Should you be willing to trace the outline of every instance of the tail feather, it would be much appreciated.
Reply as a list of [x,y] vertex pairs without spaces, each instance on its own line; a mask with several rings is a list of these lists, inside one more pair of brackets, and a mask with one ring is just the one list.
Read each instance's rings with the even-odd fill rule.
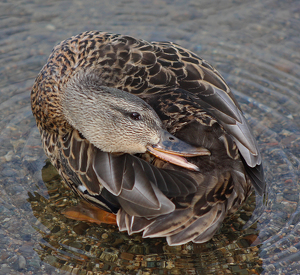
[[[208,230],[217,223],[219,225],[221,224],[224,218],[225,214],[225,209],[224,205],[216,204],[212,209],[212,210],[203,216],[199,217],[198,219],[185,229],[176,234],[173,234],[167,237],[167,241],[170,246],[179,245],[184,244],[190,241],[194,241],[196,239],[200,240],[199,235],[204,232]],[[215,231],[214,229],[212,233],[216,232]]]

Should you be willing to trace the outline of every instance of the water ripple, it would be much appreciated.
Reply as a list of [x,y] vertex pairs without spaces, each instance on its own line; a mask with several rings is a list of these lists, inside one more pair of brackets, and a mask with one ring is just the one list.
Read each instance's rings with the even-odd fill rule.
[[[208,0],[182,2],[157,0],[150,3],[146,1],[130,1],[102,0],[101,5],[93,0],[80,1],[30,2],[15,0],[14,2],[0,3],[0,185],[0,253],[0,274],[56,274],[60,272],[75,273],[84,272],[119,274],[198,274],[220,273],[243,274],[300,274],[300,211],[299,200],[300,158],[300,107],[299,6],[297,1],[282,1],[274,0],[247,2],[227,0],[214,5]],[[56,43],[72,35],[88,29],[99,29],[113,32],[129,34],[149,40],[171,40],[197,52],[215,66],[230,84],[257,138],[261,149],[268,187],[267,205],[259,198],[251,197],[238,213],[228,218],[221,229],[210,242],[203,244],[189,244],[178,247],[168,247],[163,239],[143,239],[138,235],[130,236],[119,232],[113,227],[69,220],[61,213],[65,207],[78,203],[78,198],[61,184],[61,180],[53,167],[46,162],[40,141],[40,137],[30,110],[30,92],[34,79]]]

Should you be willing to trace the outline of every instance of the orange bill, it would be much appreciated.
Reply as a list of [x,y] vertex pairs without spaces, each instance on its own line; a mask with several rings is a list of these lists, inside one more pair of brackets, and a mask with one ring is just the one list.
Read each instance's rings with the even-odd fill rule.
[[159,143],[153,146],[148,146],[147,149],[150,153],[159,158],[163,160],[182,167],[195,171],[199,171],[199,169],[196,165],[189,162],[183,157],[206,156],[212,154],[206,148],[193,146],[179,139],[167,132],[164,129],[161,135],[161,139]]

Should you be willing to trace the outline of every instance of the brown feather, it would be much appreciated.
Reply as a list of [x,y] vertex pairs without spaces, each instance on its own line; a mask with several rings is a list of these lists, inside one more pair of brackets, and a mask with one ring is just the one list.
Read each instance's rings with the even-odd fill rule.
[[[170,245],[182,244],[190,241],[201,242],[209,240],[219,227],[226,215],[235,211],[251,192],[251,181],[260,194],[264,194],[265,188],[260,155],[254,138],[237,102],[221,75],[208,63],[193,53],[171,42],[148,42],[131,37],[96,31],[82,33],[62,42],[54,48],[46,64],[36,79],[31,95],[32,110],[38,125],[46,154],[65,180],[81,197],[103,209],[116,213],[120,230],[127,230],[129,234],[142,231],[145,237],[166,236]],[[199,167],[200,172],[190,171],[144,154],[138,156],[103,152],[70,125],[63,112],[62,102],[67,84],[79,74],[87,74],[91,71],[95,77],[91,78],[89,85],[113,87],[136,95],[146,101],[155,111],[168,131],[182,140],[195,146],[203,146],[211,152],[211,156],[202,156],[187,159]]]

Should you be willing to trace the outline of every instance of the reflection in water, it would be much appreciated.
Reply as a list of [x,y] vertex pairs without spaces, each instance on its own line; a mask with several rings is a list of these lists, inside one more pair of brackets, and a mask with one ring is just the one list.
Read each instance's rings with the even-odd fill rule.
[[122,272],[128,274],[135,274],[139,270],[145,272],[160,274],[196,274],[203,272],[203,274],[213,273],[219,270],[233,272],[250,271],[257,275],[261,269],[261,262],[259,258],[259,247],[250,245],[258,238],[255,224],[252,228],[242,229],[246,222],[251,216],[255,205],[254,196],[251,196],[242,209],[236,214],[227,219],[222,228],[209,243],[197,244],[190,243],[185,245],[172,247],[168,246],[163,238],[155,239],[143,239],[139,233],[129,236],[125,233],[119,232],[116,226],[108,225],[96,225],[87,222],[75,221],[68,219],[61,214],[69,206],[78,204],[78,200],[71,190],[66,188],[52,164],[48,163],[43,167],[42,176],[48,190],[48,199],[37,192],[29,194],[29,199],[33,212],[41,224],[35,228],[44,237],[40,241],[40,248],[36,250],[42,260],[57,268],[71,272],[78,270],[86,272],[91,271],[95,272],[108,271]]

